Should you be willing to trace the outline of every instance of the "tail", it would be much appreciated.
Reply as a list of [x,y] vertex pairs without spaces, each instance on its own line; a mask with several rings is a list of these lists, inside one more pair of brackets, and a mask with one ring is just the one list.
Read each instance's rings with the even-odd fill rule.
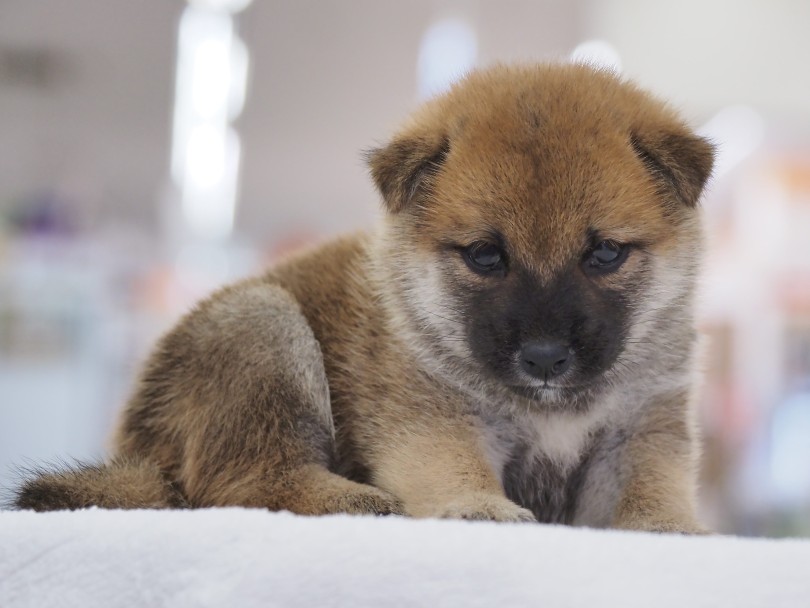
[[156,465],[146,460],[117,458],[107,463],[99,464],[77,464],[52,470],[39,469],[31,472],[16,491],[13,500],[13,506],[19,509],[31,509],[37,511],[72,510],[95,506],[108,509],[179,508],[186,506],[183,497],[164,476]]

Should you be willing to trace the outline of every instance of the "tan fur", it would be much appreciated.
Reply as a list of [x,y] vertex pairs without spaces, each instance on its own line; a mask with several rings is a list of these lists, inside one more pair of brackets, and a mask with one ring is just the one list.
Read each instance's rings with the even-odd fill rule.
[[[103,506],[175,506],[174,494],[160,498],[159,488],[169,487],[189,506],[247,505],[310,514],[349,512],[521,521],[535,520],[664,531],[699,532],[693,511],[696,450],[690,403],[694,333],[691,300],[701,243],[696,203],[711,167],[712,153],[666,106],[613,75],[581,66],[502,66],[472,74],[445,95],[426,104],[386,146],[369,154],[370,168],[389,214],[377,232],[343,238],[283,263],[265,275],[222,289],[191,312],[159,343],[124,414],[117,442],[118,458],[149,463],[162,475],[138,480],[119,467],[114,484],[151,498],[131,501],[123,493]],[[468,295],[492,286],[493,279],[470,272],[456,248],[487,237],[494,224],[506,238],[514,265],[539,293],[573,272],[589,298],[639,285],[626,309],[631,325],[615,362],[603,373],[604,387],[564,400],[553,386],[535,398],[518,394],[489,376],[475,359],[468,333]],[[582,281],[577,265],[593,229],[604,239],[638,244],[618,272]],[[97,490],[75,500],[62,500],[22,488],[18,504],[38,508],[73,508],[94,502]],[[518,272],[502,278],[503,294],[518,286]]]
[[695,432],[692,421],[688,419],[689,413],[682,404],[688,403],[689,395],[677,394],[671,396],[672,401],[661,400],[642,415],[634,435],[628,442],[629,467],[628,478],[612,521],[613,527],[664,532],[673,531],[703,532],[702,526],[696,522],[694,514],[695,506],[694,500],[696,469]]

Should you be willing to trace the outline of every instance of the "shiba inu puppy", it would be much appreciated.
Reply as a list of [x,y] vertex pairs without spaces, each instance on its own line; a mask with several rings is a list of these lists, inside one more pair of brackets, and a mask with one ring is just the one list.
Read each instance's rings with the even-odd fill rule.
[[43,510],[96,505],[113,508],[240,505],[309,514],[347,512],[508,521],[536,521],[660,531],[700,532],[694,512],[697,451],[692,405],[696,335],[692,301],[702,244],[697,202],[714,162],[711,145],[697,136],[665,105],[611,73],[580,65],[499,66],[473,73],[417,111],[388,144],[367,154],[387,215],[377,231],[337,240],[279,265],[263,276],[226,287],[196,307],[158,343],[124,412],[113,458],[106,463],[41,474],[19,488],[17,507]]

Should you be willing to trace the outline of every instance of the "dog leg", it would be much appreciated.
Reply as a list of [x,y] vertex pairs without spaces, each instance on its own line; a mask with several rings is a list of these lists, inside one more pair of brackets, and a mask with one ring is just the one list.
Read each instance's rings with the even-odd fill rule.
[[685,393],[671,396],[648,410],[639,428],[631,435],[625,446],[625,461],[623,467],[626,479],[614,516],[612,526],[616,528],[660,532],[698,534],[707,533],[706,529],[697,522],[695,512],[697,450],[694,429],[689,417],[688,397]]
[[170,472],[191,506],[243,505],[312,514],[343,512],[387,514],[401,511],[398,500],[379,489],[350,481],[331,472],[334,456],[334,431],[328,387],[320,348],[296,301],[283,289],[258,279],[226,288],[196,308],[160,344],[125,415],[119,446],[123,453],[145,454],[161,460],[161,468]]
[[508,499],[496,474],[481,452],[480,443],[473,429],[463,425],[440,421],[430,424],[424,424],[410,432],[400,433],[379,457],[374,475],[374,483],[401,498],[406,513],[415,517],[427,517],[518,522],[536,521],[533,514]]

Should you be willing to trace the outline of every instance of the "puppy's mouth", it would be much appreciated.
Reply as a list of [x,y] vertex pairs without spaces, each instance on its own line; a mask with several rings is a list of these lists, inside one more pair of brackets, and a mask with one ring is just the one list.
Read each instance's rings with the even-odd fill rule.
[[593,390],[597,387],[598,382],[573,383],[567,382],[540,381],[532,383],[510,383],[506,384],[507,388],[522,397],[532,400],[543,401],[563,401],[578,397]]

